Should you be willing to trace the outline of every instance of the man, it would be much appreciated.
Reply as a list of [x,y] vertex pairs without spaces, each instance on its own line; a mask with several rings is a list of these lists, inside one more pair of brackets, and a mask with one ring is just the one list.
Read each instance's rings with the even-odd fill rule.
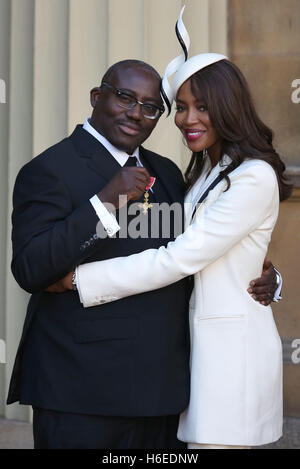
[[[156,291],[87,309],[82,308],[77,292],[51,293],[44,291],[81,263],[121,256],[164,245],[174,238],[173,231],[168,238],[132,238],[113,237],[116,228],[114,219],[102,204],[108,202],[119,208],[118,194],[127,194],[130,203],[142,196],[150,175],[157,178],[149,202],[183,203],[182,174],[173,162],[140,146],[152,132],[162,112],[159,75],[152,67],[140,61],[123,61],[110,68],[103,78],[101,86],[91,91],[92,117],[84,126],[77,126],[72,135],[50,148],[23,167],[17,177],[14,194],[12,271],[20,286],[32,294],[16,359],[7,404],[17,401],[34,406],[34,448],[174,448],[183,446],[176,438],[178,414],[186,408],[189,400],[188,287],[186,279]],[[99,218],[109,236],[100,239],[95,233]],[[143,167],[128,167],[135,158]]]

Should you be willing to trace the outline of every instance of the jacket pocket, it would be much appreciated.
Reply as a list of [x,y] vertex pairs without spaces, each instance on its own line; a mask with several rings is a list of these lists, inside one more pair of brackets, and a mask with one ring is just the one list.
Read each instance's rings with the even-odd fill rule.
[[235,320],[235,319],[239,320],[247,318],[245,314],[240,314],[238,315],[220,315],[202,316],[198,316],[194,319],[197,321],[209,321],[218,320],[216,321],[223,320]]
[[75,324],[74,341],[77,343],[84,343],[97,341],[134,339],[137,335],[138,329],[137,318],[133,316],[128,317],[112,317],[86,321],[77,321]]

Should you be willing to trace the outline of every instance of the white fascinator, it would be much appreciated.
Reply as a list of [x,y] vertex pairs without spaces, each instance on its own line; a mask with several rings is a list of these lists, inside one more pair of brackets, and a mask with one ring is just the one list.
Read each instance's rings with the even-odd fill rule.
[[[190,38],[183,22],[182,17],[185,7],[185,5],[181,10],[175,27],[176,35],[183,50],[181,54],[172,60],[166,67],[162,81],[161,88],[161,93],[168,109],[168,115],[170,115],[172,103],[176,96],[178,90],[183,83],[196,72],[214,63],[224,59],[228,59],[225,55],[214,53],[205,53],[199,54],[188,59],[188,52],[190,44]],[[175,74],[171,84],[170,85],[169,78],[174,74]]]

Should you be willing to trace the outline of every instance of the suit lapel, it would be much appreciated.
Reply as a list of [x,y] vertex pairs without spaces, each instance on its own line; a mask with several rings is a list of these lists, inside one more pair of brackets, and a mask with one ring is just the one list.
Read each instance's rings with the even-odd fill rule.
[[109,182],[115,174],[122,168],[112,155],[108,152],[104,146],[99,143],[102,148],[97,151],[91,155],[90,159],[87,164],[92,170],[96,172],[101,176]]
[[78,125],[70,137],[80,157],[87,159],[87,165],[91,170],[96,172],[100,176],[108,182],[121,168],[119,164],[115,159],[101,143],[79,125]]
[[[80,157],[85,158],[89,168],[97,173],[104,180],[109,181],[122,168],[115,159],[101,143],[78,124],[70,137],[70,138]],[[140,147],[140,155],[151,172],[157,177],[158,183],[153,189],[155,193],[162,200],[167,201],[166,196],[169,200],[169,203],[180,200],[182,195],[179,191],[177,186],[170,182],[170,174],[168,165],[163,164],[160,158],[152,157],[150,152],[142,147]]]
[[158,195],[159,190],[161,193],[161,200],[166,200],[166,194],[169,199],[170,204],[171,203],[181,198],[182,194],[178,194],[178,187],[175,187],[170,180],[170,175],[167,166],[163,164],[159,158],[151,157],[151,153],[147,150],[140,146],[140,152],[142,157],[145,161],[148,167],[153,170],[153,172],[159,182],[159,184],[154,185],[153,189],[154,193]]

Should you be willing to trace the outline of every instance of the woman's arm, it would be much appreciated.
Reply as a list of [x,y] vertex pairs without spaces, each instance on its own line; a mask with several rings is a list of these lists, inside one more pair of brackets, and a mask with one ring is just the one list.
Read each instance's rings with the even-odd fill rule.
[[128,296],[163,287],[201,270],[222,256],[236,244],[259,226],[278,206],[278,189],[276,177],[272,168],[265,162],[256,162],[246,163],[231,174],[231,186],[229,190],[221,194],[216,201],[209,206],[203,206],[203,212],[197,215],[194,222],[175,241],[168,243],[167,247],[161,247],[157,249],[150,249],[136,255],[80,265],[77,269],[77,284],[81,300],[85,307],[116,300]]

